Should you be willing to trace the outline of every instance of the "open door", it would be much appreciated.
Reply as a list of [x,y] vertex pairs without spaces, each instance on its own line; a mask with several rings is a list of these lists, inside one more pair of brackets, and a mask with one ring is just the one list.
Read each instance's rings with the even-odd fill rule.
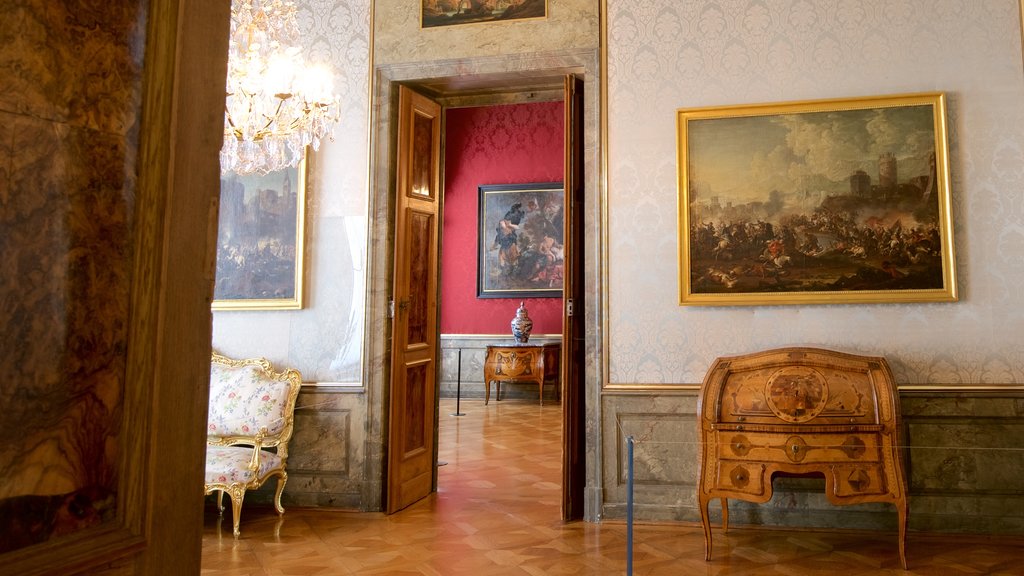
[[392,333],[387,485],[387,513],[394,513],[431,494],[433,481],[437,335],[437,273],[439,197],[439,163],[441,108],[439,104],[400,85],[397,157],[397,183],[395,195],[395,250],[392,325]]
[[564,235],[565,241],[564,310],[563,324],[562,393],[563,417],[563,481],[562,520],[582,520],[584,513],[585,461],[585,354],[584,313],[585,309],[584,290],[584,197],[582,153],[583,141],[583,81],[571,74],[565,77],[565,174]]

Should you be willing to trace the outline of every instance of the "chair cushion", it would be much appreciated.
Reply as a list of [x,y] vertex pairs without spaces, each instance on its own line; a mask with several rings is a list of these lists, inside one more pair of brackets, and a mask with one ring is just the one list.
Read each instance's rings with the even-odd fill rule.
[[289,388],[288,382],[267,378],[265,373],[255,366],[227,366],[214,363],[211,367],[211,375],[208,422],[208,434],[218,436],[255,436],[261,427],[266,427],[270,436],[278,434],[285,427]]
[[[238,483],[247,484],[256,478],[248,468],[253,451],[253,447],[237,446],[211,446],[207,445],[206,461],[205,484],[217,483],[226,484]],[[271,470],[282,465],[280,456],[262,449],[258,474],[261,479]]]

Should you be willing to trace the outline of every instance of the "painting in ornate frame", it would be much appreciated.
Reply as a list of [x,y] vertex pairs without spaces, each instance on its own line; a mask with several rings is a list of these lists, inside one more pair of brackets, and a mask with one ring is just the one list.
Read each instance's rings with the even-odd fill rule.
[[944,93],[937,92],[856,98],[683,109],[677,111],[680,305],[754,305],[831,303],[946,302],[958,300],[952,230]]
[[547,13],[547,0],[421,0],[421,28],[428,28],[463,24],[546,18]]
[[306,179],[306,156],[297,165],[263,175],[255,174],[240,175],[231,173],[222,176],[217,247],[216,279],[213,306],[214,310],[266,310],[299,309],[303,306],[304,219]]
[[564,277],[564,188],[561,182],[505,185],[482,185],[477,188],[479,192],[477,298],[512,298],[561,297]]

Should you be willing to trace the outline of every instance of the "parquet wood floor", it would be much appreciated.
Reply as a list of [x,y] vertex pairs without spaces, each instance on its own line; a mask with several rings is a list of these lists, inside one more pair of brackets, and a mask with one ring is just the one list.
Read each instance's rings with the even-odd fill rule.
[[[440,412],[440,460],[438,493],[394,515],[290,507],[281,518],[271,508],[245,507],[239,540],[232,538],[230,520],[221,522],[212,506],[207,509],[204,529],[202,574],[209,576],[364,575],[490,576],[511,575],[601,575],[626,573],[625,524],[617,522],[563,524],[559,519],[560,479],[560,406],[510,399],[486,406],[475,400],[461,403],[465,416],[453,417],[455,402],[443,401]],[[727,535],[716,529],[712,561],[703,561],[703,535],[699,526],[639,524],[634,527],[634,575],[758,575],[845,576],[907,574],[935,576],[996,575],[1024,575],[1024,540],[908,534],[909,571],[900,570],[894,534],[732,528]]]

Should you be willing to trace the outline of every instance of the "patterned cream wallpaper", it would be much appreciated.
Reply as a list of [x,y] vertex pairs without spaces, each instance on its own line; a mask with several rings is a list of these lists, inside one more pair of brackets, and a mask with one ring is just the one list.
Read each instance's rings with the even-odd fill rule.
[[[698,384],[715,357],[786,345],[814,345],[887,356],[900,384],[1003,384],[1024,382],[1024,257],[1024,68],[1022,64],[1020,7],[1017,0],[891,0],[835,1],[786,0],[650,1],[608,0],[609,190],[608,194],[610,382],[616,384]],[[942,90],[947,93],[954,232],[961,301],[944,304],[849,305],[707,308],[678,306],[676,142],[674,115],[677,108],[871,95]]]

